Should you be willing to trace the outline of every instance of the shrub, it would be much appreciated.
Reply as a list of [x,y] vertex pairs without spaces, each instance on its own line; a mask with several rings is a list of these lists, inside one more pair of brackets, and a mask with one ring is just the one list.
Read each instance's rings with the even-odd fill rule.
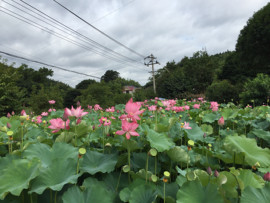
[[239,89],[238,87],[233,85],[227,80],[223,80],[221,81],[215,82],[213,83],[207,88],[206,93],[206,98],[211,101],[216,101],[220,103],[227,103],[233,101],[238,101],[239,99],[238,94],[239,96]]
[[259,105],[266,104],[268,101],[270,97],[270,78],[268,75],[264,74],[258,74],[257,77],[252,80],[248,80],[244,85],[244,87],[243,91],[240,95],[241,103],[244,105],[251,104]]

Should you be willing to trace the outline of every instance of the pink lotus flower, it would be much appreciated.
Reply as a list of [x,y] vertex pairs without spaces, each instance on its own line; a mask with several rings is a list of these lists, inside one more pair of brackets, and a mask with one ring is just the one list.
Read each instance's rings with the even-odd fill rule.
[[55,104],[55,100],[49,100],[49,102],[48,100],[49,104]]
[[94,110],[96,111],[101,110],[103,109],[99,106],[101,105],[96,104],[95,106],[94,104]]
[[64,128],[68,129],[70,128],[69,126],[70,120],[67,120],[66,122],[61,119],[62,118],[58,118],[56,119],[52,119],[49,121],[51,125],[48,128],[55,130],[51,132],[54,133],[58,132],[61,129],[66,129]]
[[26,110],[22,110],[21,112],[21,116],[27,116],[26,112],[24,111]]
[[42,116],[37,116],[36,119],[36,123],[40,124],[41,122],[42,124]]
[[48,116],[48,112],[43,112],[42,111],[41,116]]
[[152,105],[148,107],[148,110],[151,111],[156,111],[157,110],[157,106],[156,105]]
[[115,110],[115,108],[113,107],[109,108],[108,109],[107,107],[106,112],[114,112]]
[[130,136],[139,136],[139,134],[134,130],[140,125],[135,122],[133,122],[131,123],[125,120],[122,120],[122,130],[118,131],[116,131],[117,136],[118,135],[121,135],[126,134],[126,138],[129,139],[130,139]]
[[185,110],[189,110],[191,108],[187,105],[185,105],[184,108]]
[[92,110],[93,107],[89,105],[88,104],[88,109],[91,110]]
[[198,98],[199,101],[203,101],[203,98],[201,97]]
[[75,118],[80,118],[89,113],[87,112],[83,112],[84,109],[81,109],[81,106],[80,106],[75,109],[73,107],[73,105],[71,109],[65,108],[64,113],[64,117],[73,116],[77,117]]
[[50,112],[54,111],[55,113],[56,109],[53,109],[51,108],[47,111]]
[[218,106],[220,105],[216,102],[210,102],[211,106],[209,107],[213,110],[211,111],[218,111]]
[[190,124],[186,122],[185,121],[183,126],[180,126],[184,129],[193,129],[188,125]]
[[140,120],[140,117],[138,115],[142,114],[145,111],[143,110],[139,111],[141,110],[139,110],[141,106],[141,105],[135,102],[134,103],[132,97],[127,103],[125,107],[126,114],[127,113],[128,113],[127,117],[132,119],[133,121]]
[[223,115],[218,121],[218,125],[223,126],[225,122],[224,121]]
[[200,108],[200,104],[194,104],[193,107],[195,109],[199,109]]
[[99,127],[103,125],[106,126],[107,126],[111,125],[111,121],[106,118],[108,117],[102,117],[99,119],[100,125],[99,123]]

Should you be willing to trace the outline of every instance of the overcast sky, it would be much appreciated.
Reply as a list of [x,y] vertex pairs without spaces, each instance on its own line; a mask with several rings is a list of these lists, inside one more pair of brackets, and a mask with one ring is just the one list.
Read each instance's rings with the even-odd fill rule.
[[[167,62],[174,61],[178,62],[185,56],[191,57],[194,52],[206,49],[209,54],[214,54],[234,49],[240,30],[245,26],[248,19],[257,11],[267,4],[268,0],[56,0],[60,3],[109,36],[131,49],[134,53],[108,38],[67,11],[52,0],[0,0],[0,50],[60,67],[90,75],[101,77],[108,70],[117,70],[122,78],[137,80],[142,86],[146,83],[150,75],[151,68],[143,65],[143,56],[154,55],[161,64],[154,67],[157,69],[162,68]],[[93,78],[52,68],[54,72],[53,79],[61,81],[73,87],[83,80]],[[3,58],[7,58],[11,62],[16,62],[16,66],[26,62],[31,68],[38,69],[42,65],[12,58],[2,55]],[[37,9],[75,31],[70,31],[65,27],[54,22],[29,6],[27,4]],[[37,26],[43,26],[42,30],[29,24]],[[17,19],[24,17],[24,21]],[[45,32],[46,28],[50,32]]]

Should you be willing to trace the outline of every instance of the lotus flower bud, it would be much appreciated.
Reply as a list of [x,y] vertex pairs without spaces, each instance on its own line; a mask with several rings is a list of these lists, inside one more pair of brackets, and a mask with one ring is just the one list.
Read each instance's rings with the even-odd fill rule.
[[270,181],[270,173],[268,171],[263,177],[264,180],[266,181]]
[[223,116],[218,120],[218,125],[223,126],[225,122]]
[[15,113],[16,112],[12,111],[12,115],[15,115]]
[[210,175],[212,175],[212,171],[210,167],[207,168],[207,173]]
[[11,128],[11,124],[9,123],[7,123],[7,128],[11,129],[9,128]]
[[7,117],[10,118],[11,116],[11,114],[9,113],[7,113]]
[[216,169],[214,172],[214,176],[217,177],[219,176],[219,173]]

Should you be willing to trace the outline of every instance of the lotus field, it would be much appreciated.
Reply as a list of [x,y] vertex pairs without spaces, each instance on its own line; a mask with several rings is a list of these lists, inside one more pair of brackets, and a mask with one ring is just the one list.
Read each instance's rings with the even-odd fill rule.
[[138,203],[165,202],[189,203],[250,202],[268,203],[270,199],[270,130],[270,106],[261,106],[240,108],[232,103],[226,104],[205,101],[201,98],[192,101],[180,100],[160,100],[156,98],[152,100],[141,102],[133,102],[131,98],[127,104],[122,104],[103,110],[98,104],[84,109],[80,106],[55,111],[53,107],[55,101],[49,101],[51,108],[48,112],[44,112],[40,115],[33,115],[29,112],[23,111],[19,113],[10,112],[7,116],[0,119],[0,202],[51,203],[90,203],[125,202]]

